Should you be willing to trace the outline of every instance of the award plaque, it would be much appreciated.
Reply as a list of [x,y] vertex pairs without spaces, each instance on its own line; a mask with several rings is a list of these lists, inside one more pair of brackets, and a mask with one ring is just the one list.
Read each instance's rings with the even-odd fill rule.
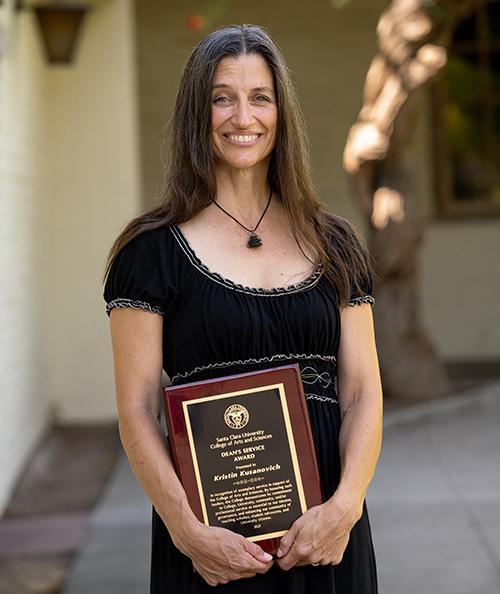
[[267,552],[274,555],[279,545],[279,539],[308,508],[323,503],[322,492],[299,365],[293,364],[273,368],[227,376],[163,388],[170,447],[177,474],[186,492],[191,508],[199,520],[207,525],[224,527],[255,541]]

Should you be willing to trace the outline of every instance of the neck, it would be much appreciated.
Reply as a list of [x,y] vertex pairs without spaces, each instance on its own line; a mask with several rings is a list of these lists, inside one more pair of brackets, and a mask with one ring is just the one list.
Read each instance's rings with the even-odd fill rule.
[[[216,171],[217,183],[217,193],[216,202],[236,218],[248,226],[253,226],[261,216],[269,201],[270,189],[267,179],[267,168],[257,172],[246,170],[235,170],[219,169]],[[217,210],[217,205],[213,207]]]

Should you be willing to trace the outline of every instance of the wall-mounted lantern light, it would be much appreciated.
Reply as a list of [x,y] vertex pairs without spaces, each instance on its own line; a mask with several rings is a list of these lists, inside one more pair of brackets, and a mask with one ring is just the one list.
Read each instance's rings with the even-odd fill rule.
[[81,5],[42,5],[33,7],[36,17],[38,21],[44,45],[47,59],[49,63],[68,64],[72,62],[82,23],[88,7]]
[[23,2],[18,4],[18,8],[23,9],[30,8],[35,14],[41,35],[47,61],[52,64],[71,64],[73,59],[84,17],[89,9],[88,5],[66,3],[59,1],[29,7]]

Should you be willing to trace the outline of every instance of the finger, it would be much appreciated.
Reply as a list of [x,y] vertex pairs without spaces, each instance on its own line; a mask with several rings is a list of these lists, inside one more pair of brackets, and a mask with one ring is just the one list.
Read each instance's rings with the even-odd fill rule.
[[220,577],[220,583],[227,583],[227,581],[231,581],[236,580],[243,578],[248,578],[255,577],[256,573],[255,571],[250,571],[242,570],[240,571],[233,571],[226,575]]
[[278,558],[278,563],[281,568],[286,571],[290,569],[296,565],[300,560],[301,562],[301,557],[298,553],[296,547],[292,546],[289,550],[287,554],[280,558]]
[[267,572],[274,564],[274,559],[269,562],[265,564],[258,563],[260,564],[258,566],[254,566],[254,570],[256,573],[263,574]]
[[245,552],[243,556],[240,558],[240,562],[238,564],[237,570],[241,572],[250,572],[262,574],[266,573],[274,563],[274,559],[266,563],[263,563],[259,561],[249,553]]
[[274,559],[271,555],[267,553],[257,544],[246,539],[244,539],[244,547],[246,552],[248,553],[256,560],[261,564],[267,564]]
[[210,586],[215,586],[219,583],[218,582],[216,579],[209,575],[206,575],[200,572],[198,572],[201,578]]
[[324,564],[319,560],[315,561],[314,561],[307,559],[300,559],[296,564],[296,566],[302,566],[309,565],[316,566]]
[[255,577],[256,573],[257,572],[244,572],[239,574],[234,578],[237,579],[244,578],[248,578]]
[[288,571],[297,565],[298,561],[294,559],[289,556],[287,556],[287,557],[279,559],[277,562],[280,568],[284,571]]
[[295,522],[291,527],[286,533],[280,540],[279,549],[278,547],[277,555],[278,559],[284,556],[288,553],[294,542],[296,537],[297,531],[297,526]]

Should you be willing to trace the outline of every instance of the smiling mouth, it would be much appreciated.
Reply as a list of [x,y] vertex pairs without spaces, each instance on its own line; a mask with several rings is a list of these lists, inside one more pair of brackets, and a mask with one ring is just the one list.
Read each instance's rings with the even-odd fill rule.
[[254,143],[259,140],[262,135],[260,132],[255,134],[225,134],[223,135],[227,140],[233,144],[244,145],[249,145]]

